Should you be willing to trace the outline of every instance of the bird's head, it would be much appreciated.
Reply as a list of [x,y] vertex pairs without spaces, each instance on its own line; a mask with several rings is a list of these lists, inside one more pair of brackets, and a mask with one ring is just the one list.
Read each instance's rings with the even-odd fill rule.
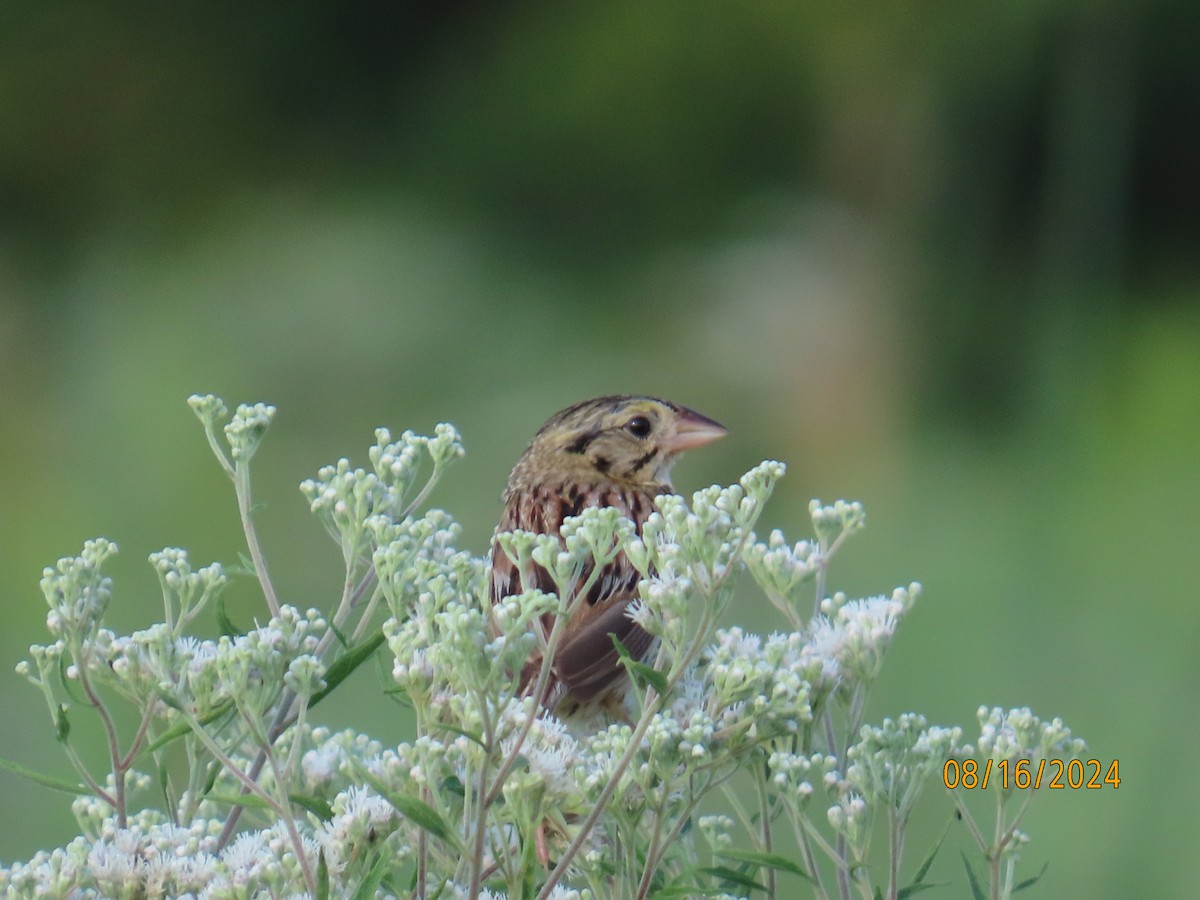
[[590,482],[612,481],[620,484],[640,486],[669,486],[669,469],[682,451],[708,444],[726,434],[726,429],[716,422],[683,406],[655,398],[640,396],[608,396],[581,402],[557,413],[538,432],[513,473],[513,480],[542,479],[553,474]]

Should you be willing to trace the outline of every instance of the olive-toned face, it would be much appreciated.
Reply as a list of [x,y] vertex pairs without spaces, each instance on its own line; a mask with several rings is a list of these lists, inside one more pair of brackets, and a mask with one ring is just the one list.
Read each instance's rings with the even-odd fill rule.
[[559,412],[542,427],[514,471],[514,479],[523,482],[552,473],[592,481],[610,480],[619,484],[652,485],[667,484],[671,464],[682,451],[709,443],[725,434],[726,430],[716,422],[682,406],[654,398],[635,396],[611,396],[585,401]]

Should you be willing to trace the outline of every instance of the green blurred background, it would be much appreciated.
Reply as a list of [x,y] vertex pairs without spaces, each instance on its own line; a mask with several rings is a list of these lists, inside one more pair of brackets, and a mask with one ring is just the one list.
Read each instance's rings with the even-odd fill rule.
[[[1200,7],[1182,1],[977,4],[616,3],[7,4],[0,12],[0,457],[0,668],[8,672],[45,633],[39,570],[98,534],[119,542],[112,625],[128,631],[153,621],[160,600],[146,554],[167,544],[189,547],[196,562],[236,562],[240,547],[234,500],[183,400],[195,390],[280,408],[256,466],[261,534],[284,600],[328,606],[339,588],[338,553],[307,512],[296,483],[343,454],[362,463],[375,425],[422,430],[449,419],[463,431],[469,452],[434,498],[464,523],[466,546],[485,549],[508,469],[536,427],[555,409],[592,394],[632,391],[667,395],[726,423],[731,437],[677,467],[681,490],[733,479],[765,456],[790,465],[766,523],[806,537],[809,497],[862,499],[870,527],[836,562],[832,585],[863,595],[919,579],[927,589],[896,643],[870,717],[913,711],[973,728],[976,705],[1024,705],[1066,721],[1100,759],[1121,762],[1120,790],[1048,793],[1031,808],[1025,875],[1051,865],[1029,897],[1194,897],[1200,778],[1196,770],[1200,503],[1200,139]],[[0,771],[0,860],[24,859],[77,833],[64,798]],[[64,777],[70,774],[39,696],[13,674],[0,674],[1,755]],[[326,720],[402,739],[374,672]],[[955,831],[937,870],[945,896],[966,896]],[[244,621],[262,613],[261,597],[241,578],[229,598]],[[946,799],[934,792],[913,860],[946,819]],[[780,624],[749,596],[737,619],[764,631]]]

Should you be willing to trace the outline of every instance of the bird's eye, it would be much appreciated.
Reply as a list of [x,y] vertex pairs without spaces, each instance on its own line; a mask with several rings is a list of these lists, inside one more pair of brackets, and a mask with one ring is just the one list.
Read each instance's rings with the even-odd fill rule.
[[651,430],[651,424],[648,418],[644,416],[636,416],[628,421],[625,426],[626,430],[636,438],[642,439],[648,436]]

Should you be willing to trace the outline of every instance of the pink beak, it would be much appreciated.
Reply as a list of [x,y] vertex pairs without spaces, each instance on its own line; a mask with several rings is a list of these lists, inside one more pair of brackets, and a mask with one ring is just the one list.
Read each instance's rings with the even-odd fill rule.
[[684,407],[677,409],[675,434],[662,442],[664,447],[668,453],[674,454],[706,445],[726,435],[727,429],[715,421]]

